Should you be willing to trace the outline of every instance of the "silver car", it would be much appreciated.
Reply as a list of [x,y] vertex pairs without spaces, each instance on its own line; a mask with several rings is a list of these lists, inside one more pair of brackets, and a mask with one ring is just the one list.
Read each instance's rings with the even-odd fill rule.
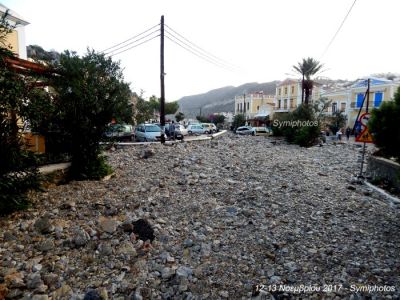
[[161,129],[158,125],[152,124],[140,124],[136,127],[135,131],[135,135],[136,141],[143,142],[151,141],[153,142],[162,140],[161,139]]
[[201,124],[192,124],[187,127],[187,129],[189,134],[203,134],[207,131],[206,130]]
[[255,133],[254,128],[253,128],[250,126],[241,126],[236,129],[235,133],[241,135],[254,135]]

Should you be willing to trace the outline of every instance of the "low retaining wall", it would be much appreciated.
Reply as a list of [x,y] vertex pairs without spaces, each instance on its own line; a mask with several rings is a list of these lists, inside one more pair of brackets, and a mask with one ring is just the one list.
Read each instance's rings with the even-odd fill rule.
[[368,160],[367,170],[367,174],[372,177],[373,180],[378,180],[385,179],[391,183],[395,187],[400,189],[400,164],[388,159],[383,158],[374,156],[371,155]]

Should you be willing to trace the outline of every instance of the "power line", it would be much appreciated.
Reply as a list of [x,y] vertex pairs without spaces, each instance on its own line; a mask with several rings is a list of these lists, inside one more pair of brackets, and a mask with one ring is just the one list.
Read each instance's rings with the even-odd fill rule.
[[161,24],[157,24],[152,27],[132,37],[124,41],[110,47],[105,49],[102,51],[99,52],[113,52],[111,51],[107,51],[113,48],[117,47],[129,41],[138,37],[151,30],[160,25]]
[[152,37],[136,45],[134,45],[128,48],[116,53],[110,54],[106,54],[109,55],[111,57],[122,53],[132,49],[148,42],[160,36],[160,34],[157,35]]
[[[192,42],[176,31],[169,26],[165,25],[168,29],[172,31],[174,33],[167,32],[182,43],[193,49],[197,52],[201,53],[203,55],[207,56],[216,61],[228,67],[233,69],[237,69],[237,67],[223,59],[222,59],[199,46]],[[180,37],[181,38],[176,37],[176,35]]]
[[171,37],[170,38],[169,34],[164,36],[172,42],[189,52],[194,55],[216,66],[230,71],[233,71],[233,69],[231,68],[226,67],[226,66],[212,60],[209,57],[205,56],[202,55],[196,52],[185,46],[179,42],[175,40]]
[[159,29],[156,30],[146,35],[131,42],[127,44],[110,51],[104,54],[108,55],[114,52],[127,47],[128,46],[134,44],[139,41],[144,39],[150,36],[155,33],[158,33],[159,31]]
[[354,0],[346,15],[340,25],[336,32],[325,49],[322,55],[321,54],[321,58],[325,55],[335,39],[340,31],[349,15],[355,4],[357,0]]
[[171,37],[176,40],[172,42],[178,43],[185,49],[193,54],[197,55],[199,57],[203,58],[209,62],[217,65],[224,68],[233,70],[233,68],[232,67],[227,65],[222,62],[217,60],[210,56],[203,53],[189,44],[185,42],[178,38],[167,30],[164,31],[170,36],[170,41],[171,39]]

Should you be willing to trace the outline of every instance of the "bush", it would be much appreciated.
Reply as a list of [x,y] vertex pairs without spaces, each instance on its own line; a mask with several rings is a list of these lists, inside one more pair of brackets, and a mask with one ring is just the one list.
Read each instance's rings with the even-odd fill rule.
[[373,137],[374,141],[379,148],[382,155],[388,157],[395,157],[400,163],[400,149],[398,145],[400,145],[400,126],[397,124],[400,119],[400,87],[399,87],[394,97],[394,101],[387,102],[383,102],[379,108],[372,110],[370,119],[368,123],[368,128]]
[[129,102],[131,94],[128,84],[123,81],[123,76],[119,64],[101,54],[90,51],[83,57],[78,57],[75,53],[66,52],[61,55],[59,72],[63,76],[56,77],[52,85],[54,89],[53,97],[55,106],[57,130],[64,133],[64,143],[71,153],[71,166],[69,175],[71,179],[99,179],[110,173],[111,169],[107,164],[105,159],[101,155],[100,142],[108,124],[113,118],[128,123],[132,121],[132,109]]
[[12,212],[16,210],[26,208],[29,204],[27,195],[28,191],[39,187],[39,178],[35,160],[33,154],[28,152],[24,151],[20,134],[20,129],[18,125],[18,118],[23,116],[22,112],[24,104],[23,100],[29,97],[28,89],[23,77],[8,69],[5,64],[5,58],[13,55],[5,48],[0,48],[0,215],[4,215]]
[[244,114],[237,114],[239,115],[235,115],[235,117],[234,117],[232,125],[234,129],[235,129],[241,126],[244,126],[246,121],[245,118]]
[[307,105],[302,104],[294,111],[282,116],[280,116],[273,121],[272,125],[272,129],[275,136],[283,135],[289,143],[293,143],[299,145],[303,147],[307,147],[311,146],[317,142],[320,134],[320,126],[318,121],[315,115],[315,110],[313,106]]

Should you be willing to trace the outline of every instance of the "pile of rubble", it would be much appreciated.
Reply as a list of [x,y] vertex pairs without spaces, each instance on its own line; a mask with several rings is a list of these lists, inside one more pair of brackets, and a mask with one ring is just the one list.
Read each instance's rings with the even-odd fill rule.
[[[315,299],[328,298],[372,297],[393,299],[400,296],[400,225],[399,210],[386,202],[384,198],[352,178],[359,168],[360,148],[353,144],[332,144],[321,147],[302,148],[271,138],[227,135],[219,139],[194,143],[181,143],[168,147],[156,144],[115,149],[107,154],[116,174],[107,181],[83,181],[52,187],[47,192],[34,195],[34,208],[0,219],[0,299],[153,299],[248,299],[252,298],[281,299],[286,296]],[[315,288],[312,292],[293,293],[288,290],[301,286]],[[365,287],[377,287],[367,291]]]

